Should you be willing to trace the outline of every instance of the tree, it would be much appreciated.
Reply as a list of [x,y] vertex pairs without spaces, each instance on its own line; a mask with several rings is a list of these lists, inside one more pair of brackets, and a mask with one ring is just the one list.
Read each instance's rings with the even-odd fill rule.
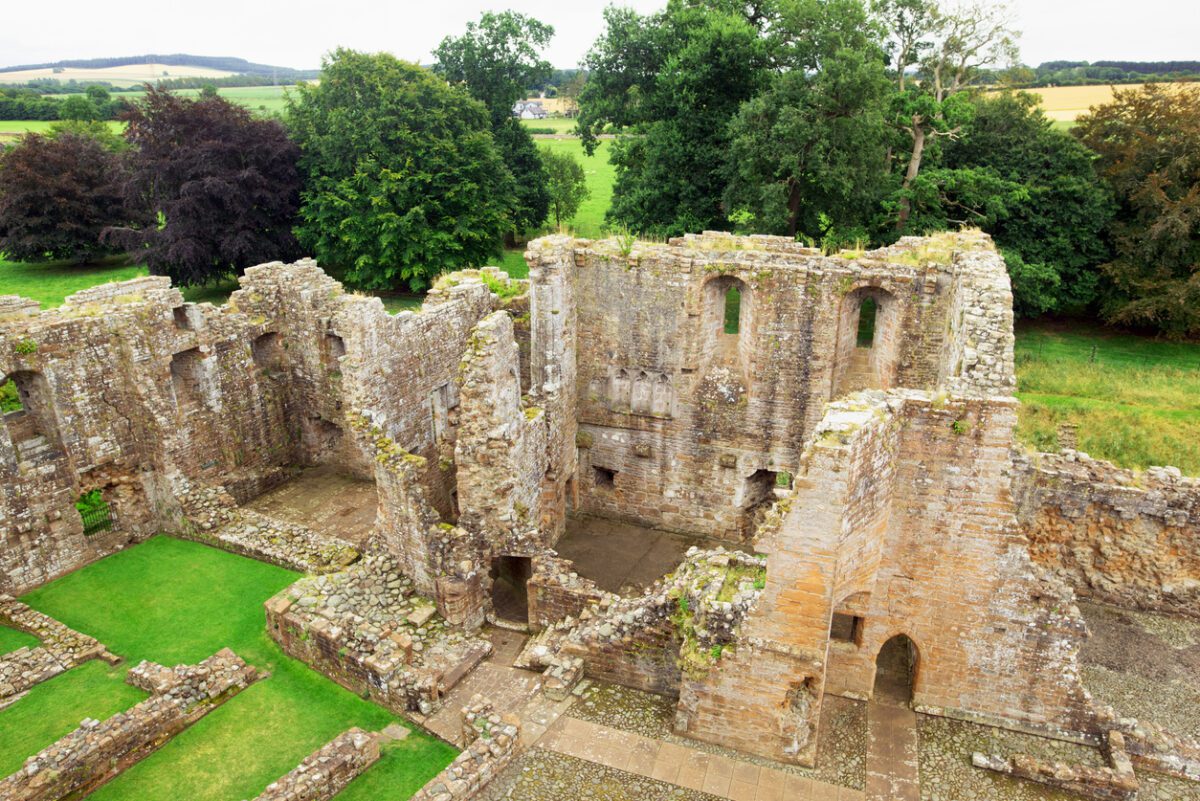
[[540,153],[548,175],[548,188],[556,227],[575,216],[582,202],[590,196],[590,191],[587,186],[585,173],[578,161],[569,154],[543,149]]
[[101,233],[108,226],[123,224],[126,220],[125,208],[116,182],[120,168],[118,156],[92,137],[65,133],[54,137],[28,134],[0,156],[0,252],[13,259],[28,261],[70,259],[83,262],[112,251],[101,242]]
[[1109,282],[1101,310],[1110,322],[1151,327],[1171,336],[1200,335],[1200,95],[1180,87],[1151,84],[1138,89],[1116,90],[1113,100],[1081,118],[1074,133],[1099,156],[1095,166],[1115,194],[1117,209],[1112,229],[1115,257],[1101,268]]
[[[972,109],[968,99],[963,93],[984,67],[1004,61],[1014,61],[1016,57],[1015,34],[1008,5],[987,0],[966,0],[951,6],[937,0],[875,0],[874,11],[888,33],[898,91],[892,104],[896,124],[907,138],[907,157],[901,187],[908,191],[918,179],[928,144],[941,138],[955,138],[970,120]],[[906,230],[911,212],[911,196],[906,192],[901,194],[897,207],[896,228],[901,231]],[[919,82],[907,82],[907,69],[914,64],[919,64]]]
[[598,134],[611,125],[621,132],[609,155],[616,169],[613,201],[607,216],[610,221],[644,233],[667,235],[728,226],[722,199],[726,182],[725,165],[730,143],[729,124],[741,103],[755,95],[768,79],[768,49],[758,26],[742,7],[725,9],[718,3],[694,3],[672,0],[664,12],[647,16],[614,6],[605,10],[606,30],[584,59],[589,78],[580,95],[578,126],[588,153],[594,153]]
[[792,44],[779,56],[788,68],[776,76],[767,90],[743,104],[730,124],[729,183],[725,196],[726,206],[738,213],[742,227],[755,231],[824,240],[836,231],[863,235],[886,187],[888,122],[885,112],[890,86],[875,31],[858,0],[797,0],[785,22]]
[[972,224],[983,225],[1007,253],[1013,281],[1015,308],[1023,316],[1088,307],[1097,297],[1100,275],[1098,267],[1109,255],[1105,234],[1113,212],[1109,192],[1093,171],[1094,155],[1075,138],[1056,130],[1039,108],[1037,96],[1009,92],[976,98],[972,120],[959,138],[945,144],[940,167],[950,170],[988,169],[1008,186],[1004,191],[1015,198],[1003,214],[991,220],[966,220]]
[[127,140],[132,147],[125,193],[129,206],[137,211],[139,225],[111,231],[108,238],[129,248],[145,260],[152,274],[166,274],[178,285],[201,284],[265,261],[293,259],[299,252],[291,230],[298,206],[300,182],[297,170],[298,150],[279,121],[254,118],[249,111],[222,98],[186,99],[148,85],[144,99],[125,114]]
[[110,102],[111,98],[110,92],[104,86],[92,85],[87,87],[85,93],[88,99],[99,108],[104,106]]
[[297,234],[302,244],[326,264],[344,271],[344,280],[361,287],[424,289],[440,272],[481,263],[499,253],[501,238],[508,229],[513,180],[494,146],[487,109],[482,103],[428,71],[385,54],[365,54],[339,48],[324,62],[320,83],[298,86],[288,101],[287,120],[301,151],[300,167],[306,179]]
[[73,95],[63,100],[59,108],[59,116],[61,120],[92,121],[100,119],[101,115],[95,103],[88,97],[77,95]]
[[468,23],[466,32],[461,37],[446,37],[434,52],[437,61],[433,69],[453,84],[462,84],[471,95],[487,106],[497,147],[515,180],[512,209],[513,228],[519,233],[538,226],[546,219],[550,204],[546,175],[536,147],[528,131],[513,118],[512,108],[525,94],[525,87],[546,82],[553,68],[540,54],[554,35],[553,28],[531,17],[510,11],[498,13],[485,12],[478,23]]

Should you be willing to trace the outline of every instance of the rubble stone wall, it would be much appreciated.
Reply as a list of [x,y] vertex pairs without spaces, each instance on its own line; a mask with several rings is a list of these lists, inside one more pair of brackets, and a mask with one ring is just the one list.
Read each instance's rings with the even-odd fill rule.
[[1174,468],[1153,468],[1138,474],[1077,453],[1018,456],[1015,486],[1021,523],[1029,540],[1032,559],[1069,583],[1081,595],[1121,606],[1200,616],[1200,479],[1182,477]]
[[462,711],[464,733],[466,737],[466,747],[453,762],[411,797],[411,801],[465,801],[474,797],[511,762],[518,750],[520,731],[520,722],[513,717],[505,717],[496,713],[490,701],[477,695]]
[[0,656],[0,703],[5,701],[37,684],[54,677],[79,664],[106,654],[106,648],[92,637],[77,632],[56,620],[7,595],[0,595],[0,623],[37,637],[41,644],[35,647],[24,647]]
[[[44,311],[17,297],[0,297],[0,380],[15,380],[24,410],[6,415],[0,429],[0,592],[22,592],[159,531],[205,534],[202,505],[190,502],[212,490],[225,490],[240,504],[286,477],[294,466],[327,464],[379,483],[381,543],[404,561],[431,595],[444,572],[433,526],[457,517],[454,443],[458,426],[458,369],[471,330],[498,303],[491,287],[512,287],[499,271],[472,271],[444,278],[419,311],[389,315],[378,299],[349,294],[308,259],[292,264],[271,263],[248,269],[226,307],[186,303],[165,277],[150,277],[90,288],[68,298],[60,308]],[[100,489],[114,515],[113,529],[86,536],[74,501],[91,489]],[[312,538],[297,530],[287,535],[310,546]],[[248,551],[288,561],[250,543]]]
[[54,801],[67,797],[82,797],[144,758],[234,694],[244,689],[257,678],[257,672],[229,650],[225,649],[197,665],[169,668],[145,661],[130,671],[128,682],[152,694],[150,698],[104,721],[86,720],[77,729],[28,759],[21,769],[0,782],[0,797],[10,801]]
[[299,766],[267,787],[254,801],[328,801],[376,762],[380,757],[379,738],[356,727],[343,733],[303,760]]
[[[1076,654],[1086,630],[1070,590],[1031,562],[1013,513],[1011,445],[1016,401],[934,397],[901,389],[872,400],[870,392],[831,405],[814,438],[792,494],[766,523],[762,543],[768,553],[766,590],[742,629],[731,660],[722,659],[703,682],[685,682],[678,719],[687,734],[778,759],[811,762],[824,691],[867,698],[874,692],[875,659],[886,642],[900,634],[909,638],[918,652],[912,700],[918,709],[1084,741],[1097,736],[1093,709],[1080,681]],[[839,604],[837,592],[850,592],[848,612],[859,614],[854,641],[830,644],[830,621]],[[894,465],[894,479],[887,488],[885,461]]]

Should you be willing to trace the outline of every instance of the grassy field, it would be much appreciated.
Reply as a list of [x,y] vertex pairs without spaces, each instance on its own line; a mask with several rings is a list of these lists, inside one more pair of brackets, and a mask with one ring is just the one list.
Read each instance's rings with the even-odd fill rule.
[[[285,96],[290,86],[259,86],[255,87],[218,87],[218,94],[234,102],[255,110],[270,112],[282,112],[285,106]],[[143,95],[143,90],[112,92],[113,98],[124,98],[135,100]],[[176,94],[187,97],[195,97],[199,95],[199,89],[181,89],[173,90]],[[60,98],[70,97],[70,93],[49,95]]]
[[36,647],[40,641],[34,636],[20,630],[4,626],[0,626],[0,654],[5,654],[23,647]]
[[1018,432],[1022,441],[1041,450],[1057,450],[1056,428],[1063,422],[1078,424],[1079,448],[1093,456],[1136,468],[1169,463],[1192,475],[1200,474],[1200,344],[1162,342],[1136,336],[1116,334],[1084,323],[1056,324],[1043,323],[1019,325],[1016,343],[1018,395],[1023,404]]
[[[197,662],[225,646],[272,675],[237,696],[167,743],[163,748],[90,796],[93,801],[154,801],[183,798],[193,801],[222,801],[254,797],[269,783],[296,766],[305,756],[352,725],[374,731],[396,720],[391,713],[349,692],[282,653],[265,632],[262,602],[299,577],[290,571],[189,542],[159,536],[37,589],[22,600],[79,630],[96,637],[133,664],[144,658],[170,665]],[[366,775],[389,798],[403,799],[444,767],[455,755],[452,748],[416,730]],[[0,712],[0,729],[7,731],[41,711],[69,705],[74,696],[54,683],[50,681],[42,698],[31,696]],[[94,688],[88,697],[115,710],[133,701],[115,681],[109,689]],[[50,743],[56,736],[48,731],[23,746],[30,754]],[[78,668],[64,675],[74,679]]]
[[547,119],[537,120],[521,120],[520,124],[526,128],[540,133],[542,130],[549,129],[553,130],[555,134],[565,135],[570,134],[574,131],[576,124],[576,120],[560,117],[552,117]]
[[112,667],[99,660],[92,660],[31,689],[27,695],[15,704],[0,711],[0,727],[5,733],[0,739],[0,776],[7,776],[19,769],[27,758],[75,729],[84,718],[103,720],[143,700],[146,694],[123,681],[129,665]]
[[[1064,122],[1072,122],[1087,112],[1090,107],[1107,103],[1112,100],[1114,87],[1106,85],[1094,86],[1069,86],[1032,89],[1028,91],[1041,97],[1041,107],[1052,120]],[[1191,91],[1200,91],[1200,82],[1179,84]],[[1116,85],[1117,89],[1138,88],[1141,84]]]
[[581,237],[596,238],[604,235],[604,215],[611,203],[616,170],[608,160],[612,140],[601,140],[593,156],[587,156],[579,139],[573,139],[538,140],[538,147],[572,155],[582,164],[591,194],[567,226],[570,231]]

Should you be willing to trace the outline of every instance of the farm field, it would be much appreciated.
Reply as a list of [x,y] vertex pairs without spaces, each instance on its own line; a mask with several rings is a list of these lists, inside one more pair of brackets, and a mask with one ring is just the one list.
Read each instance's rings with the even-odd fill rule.
[[[170,665],[195,662],[226,646],[270,675],[226,703],[89,797],[98,801],[164,801],[181,798],[204,801],[251,798],[317,748],[352,725],[373,731],[398,720],[389,712],[349,692],[286,655],[266,634],[262,602],[300,576],[287,570],[190,542],[159,536],[41,587],[23,598],[27,603],[98,639],[127,660],[122,670],[144,658]],[[404,799],[453,759],[454,749],[419,731],[414,731],[361,778],[389,798]],[[85,664],[52,681],[41,704],[93,715],[58,682],[83,670]],[[115,683],[95,701],[115,711],[138,701]],[[7,731],[31,715],[22,708],[33,700],[33,693],[0,713],[0,727]],[[54,738],[48,730],[39,739]]]
[[576,128],[576,120],[563,117],[551,117],[546,119],[520,120],[520,125],[532,131],[534,136],[542,135],[541,130],[552,129],[555,135],[571,135]]
[[[1093,106],[1105,104],[1112,100],[1114,87],[1108,85],[1094,85],[1092,86],[1071,86],[1042,88],[1026,90],[1041,97],[1041,107],[1049,118],[1058,122],[1071,123],[1084,114]],[[1200,91],[1200,82],[1179,84],[1190,91]],[[1115,86],[1119,89],[1137,88],[1142,84],[1128,84]]]
[[69,67],[56,70],[52,68],[0,72],[0,84],[11,83],[24,83],[32,80],[47,79],[106,82],[116,86],[131,86],[164,78],[178,78],[187,77],[208,78],[227,77],[237,73],[204,67],[157,64],[132,64],[102,68],[83,68]]
[[[285,107],[285,96],[290,86],[255,86],[251,87],[218,87],[218,94],[229,100],[257,111],[274,112],[282,112]],[[134,101],[145,93],[140,90],[112,92],[113,98],[126,98]],[[200,89],[179,89],[172,92],[181,96],[194,97],[199,95]],[[49,95],[59,98],[71,97],[71,93]]]

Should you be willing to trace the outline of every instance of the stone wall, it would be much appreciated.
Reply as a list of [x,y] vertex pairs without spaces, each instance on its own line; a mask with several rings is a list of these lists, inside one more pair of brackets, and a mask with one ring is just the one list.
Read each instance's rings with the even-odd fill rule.
[[454,761],[411,797],[410,801],[465,801],[472,798],[510,763],[519,746],[520,724],[516,718],[497,714],[491,702],[476,694],[462,711],[466,747]]
[[[454,445],[459,422],[459,366],[473,327],[499,304],[493,288],[517,293],[516,314],[524,315],[523,285],[492,269],[447,276],[429,295],[421,310],[389,315],[378,299],[349,294],[308,259],[290,265],[275,263],[249,268],[225,308],[185,303],[166,278],[154,277],[95,287],[73,295],[58,309],[39,312],[17,297],[0,298],[0,380],[15,380],[25,409],[5,416],[0,439],[0,591],[19,593],[159,531],[185,533],[247,554],[306,570],[337,569],[345,559],[320,533],[253,517],[221,520],[224,531],[213,525],[209,501],[223,492],[241,504],[289,475],[296,466],[327,464],[378,483],[380,503],[378,544],[393,553],[424,592],[442,601],[439,580],[468,581],[477,570],[456,571],[457,545],[439,545],[439,525],[458,519]],[[85,537],[75,502],[82,492],[100,489],[116,519],[112,530]],[[483,621],[477,600],[461,614]],[[510,357],[519,373],[523,369],[516,347]],[[445,610],[461,600],[451,591]],[[282,537],[289,547],[268,547]]]
[[[1098,731],[1090,701],[1080,682],[1076,653],[1086,630],[1069,590],[1032,563],[1016,522],[1010,488],[1013,468],[1009,448],[1015,423],[1015,400],[945,398],[904,390],[873,397],[869,392],[832,405],[815,433],[792,493],[766,522],[761,545],[768,553],[766,591],[743,627],[732,660],[722,660],[701,683],[684,683],[678,722],[686,734],[779,759],[812,763],[823,693],[837,692],[864,698],[873,694],[877,656],[884,644],[900,634],[912,641],[918,657],[911,699],[918,709],[1071,739],[1093,740]],[[833,613],[856,615],[852,639],[831,644]]]
[[379,738],[356,727],[343,733],[306,758],[292,771],[269,785],[254,801],[329,801],[380,758]]
[[1117,605],[1200,616],[1200,480],[1182,477],[1174,468],[1153,468],[1137,474],[1075,452],[1018,457],[1015,486],[1021,522],[1029,539],[1032,559],[1071,584],[1079,594]]
[[145,661],[130,671],[127,681],[151,694],[150,698],[104,721],[84,720],[80,727],[28,759],[20,770],[0,782],[0,797],[10,801],[55,801],[64,797],[83,797],[159,748],[174,736],[257,679],[257,672],[229,650],[225,649],[197,665],[169,668]]
[[[794,472],[805,442],[854,358],[860,304],[869,296],[880,304],[876,341],[869,358],[874,386],[932,387],[951,382],[963,395],[1012,385],[1011,309],[976,311],[981,303],[997,303],[1010,295],[1004,265],[986,237],[975,234],[948,235],[935,242],[911,238],[885,250],[831,258],[783,239],[709,234],[680,238],[665,246],[638,243],[625,253],[615,241],[593,242],[556,237],[531,244],[530,265],[557,264],[556,272],[531,271],[534,303],[533,358],[536,375],[539,353],[547,342],[539,326],[539,292],[553,280],[574,298],[562,308],[564,328],[577,331],[573,360],[580,458],[574,485],[580,511],[739,541],[748,539],[777,472]],[[725,295],[734,288],[741,294],[738,334],[725,333]],[[959,330],[977,344],[969,354],[955,349],[946,339]]]
[[23,647],[15,651],[0,655],[0,704],[33,686],[56,676],[77,665],[94,658],[109,656],[104,646],[93,638],[75,631],[56,620],[7,595],[0,595],[0,623],[37,637],[41,643],[35,647]]

